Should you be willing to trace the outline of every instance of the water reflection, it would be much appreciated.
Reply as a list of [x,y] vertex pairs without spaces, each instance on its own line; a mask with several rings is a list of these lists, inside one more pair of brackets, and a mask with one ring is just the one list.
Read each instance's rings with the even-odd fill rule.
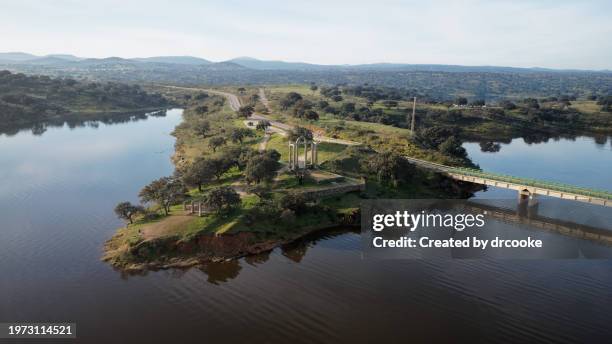
[[[328,240],[350,233],[359,233],[359,227],[351,226],[343,226],[317,231],[309,234],[292,242],[281,245],[278,249],[284,257],[295,263],[301,263],[309,250],[317,245],[319,242]],[[239,263],[243,262],[255,267],[263,264],[269,261],[270,255],[274,250],[258,254],[247,256],[239,260],[231,260],[219,262],[208,263],[204,263],[197,268],[207,275],[207,281],[212,284],[218,285],[229,281],[238,277],[242,269]]]
[[481,142],[480,144],[480,148],[482,152],[488,152],[492,153],[499,152],[501,149],[501,144],[499,143],[488,141],[484,142]]
[[258,254],[252,255],[245,257],[244,261],[250,265],[252,266],[256,266],[262,264],[266,262],[270,259],[270,251],[266,251],[268,252],[263,252]]
[[216,285],[227,282],[238,277],[239,274],[242,268],[238,260],[225,260],[227,261],[207,263],[198,268],[208,276],[207,281],[209,283]]
[[[526,202],[506,199],[488,200],[477,199],[466,204],[466,209],[472,213],[487,213],[487,218],[504,223],[502,232],[495,232],[499,229],[492,221],[488,227],[490,231],[487,237],[496,235],[508,239],[515,237],[520,240],[528,232],[532,232],[531,237],[544,239],[551,245],[546,254],[559,258],[588,258],[593,259],[612,258],[612,222],[591,211],[587,207],[578,213],[573,214],[575,221],[571,221],[542,215],[537,212],[540,202],[530,205]],[[256,268],[268,263],[272,252],[277,251],[283,257],[294,263],[302,264],[309,251],[316,247],[348,234],[360,234],[360,228],[355,226],[341,226],[315,232],[292,242],[284,244],[273,250],[239,259],[216,262],[203,262],[192,268],[175,268],[169,270],[174,278],[182,278],[191,269],[204,273],[209,284],[218,285],[227,283],[237,278],[243,270],[241,263]],[[466,256],[459,249],[453,254],[453,258],[486,258],[491,256],[472,254]],[[128,274],[132,276],[147,276],[147,271]],[[408,254],[403,258],[416,258]],[[550,200],[543,201],[546,205]],[[122,276],[128,276],[123,271]]]
[[166,116],[167,109],[155,111],[138,111],[116,112],[88,114],[83,114],[75,113],[66,115],[53,119],[31,123],[4,123],[0,124],[0,135],[13,136],[21,132],[29,130],[34,136],[41,136],[50,128],[54,128],[66,126],[71,129],[84,128],[98,128],[100,124],[111,125],[118,124],[122,124],[144,120],[150,117],[162,117]]
[[325,245],[325,243],[335,238],[341,237],[347,234],[360,234],[360,226],[338,226],[313,232],[291,242],[283,244],[277,248],[257,254],[252,255],[248,255],[239,259],[231,259],[213,262],[203,261],[188,267],[180,266],[164,269],[154,268],[142,270],[128,270],[114,269],[122,278],[127,280],[131,277],[145,277],[154,272],[167,271],[172,277],[181,278],[186,275],[188,271],[195,270],[203,273],[207,278],[207,282],[214,285],[220,285],[228,282],[238,277],[242,269],[241,264],[246,264],[252,267],[256,268],[268,262],[273,252],[277,251],[285,258],[294,263],[301,263],[306,256],[309,250],[319,245]]
[[[13,137],[0,136],[0,293],[0,319],[7,321],[78,321],[80,341],[90,343],[137,342],[162,343],[233,342],[300,343],[348,342],[364,343],[408,341],[425,342],[474,341],[501,342],[607,342],[612,336],[610,319],[612,272],[609,261],[581,260],[571,261],[549,260],[510,261],[496,260],[412,260],[378,261],[362,259],[360,237],[351,229],[327,232],[310,242],[298,243],[257,256],[247,257],[227,265],[145,272],[139,277],[122,276],[100,260],[102,245],[122,223],[111,211],[118,201],[134,201],[141,187],[152,180],[172,173],[173,137],[169,135],[180,121],[180,111],[169,111],[167,117],[92,129],[98,122],[74,131],[67,127],[50,129],[41,137],[25,132]],[[611,188],[612,153],[595,147],[593,140],[580,139],[528,146],[519,140],[503,147],[499,153],[478,155],[474,160],[487,170],[542,178],[549,175],[570,183],[584,181],[592,187]],[[541,205],[538,214],[553,217],[549,206]],[[574,202],[561,210],[573,218]]]
[[[519,225],[526,225],[529,230],[555,233],[564,236],[585,240],[592,241],[605,246],[612,246],[612,223],[591,210],[591,207],[585,207],[581,212],[580,217],[576,218],[572,221],[540,215],[538,211],[541,202],[536,202],[532,204],[528,202],[518,202],[510,200],[503,202],[499,200],[477,200],[468,203],[468,209],[479,213],[486,212],[490,217],[507,223]],[[516,207],[510,207],[506,204],[516,203]],[[585,224],[584,221],[594,223],[594,225]],[[498,206],[504,202],[507,206]]]
[[590,136],[578,135],[551,135],[547,133],[536,133],[534,134],[525,135],[519,139],[507,139],[492,141],[485,141],[479,142],[480,151],[483,152],[496,153],[500,151],[504,145],[509,145],[521,139],[525,144],[530,145],[544,144],[551,142],[565,141],[574,142],[585,139],[593,141],[596,146],[604,146],[609,142],[612,147],[612,138],[605,134],[599,134]]
[[[511,175],[520,177],[540,179],[597,189],[612,190],[612,179],[608,171],[612,171],[612,150],[609,145],[603,146],[597,143],[595,138],[582,136],[580,137],[568,136],[560,138],[544,139],[548,143],[535,144],[527,139],[514,139],[507,143],[501,144],[501,149],[494,154],[483,152],[479,143],[467,143],[463,145],[472,161],[480,166],[484,171]],[[516,197],[513,193],[511,197]],[[486,197],[491,198],[488,194]]]

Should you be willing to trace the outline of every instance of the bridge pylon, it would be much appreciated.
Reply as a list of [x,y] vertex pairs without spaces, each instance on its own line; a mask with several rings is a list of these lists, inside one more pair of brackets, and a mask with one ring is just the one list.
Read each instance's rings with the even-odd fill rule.
[[525,217],[525,216],[529,218],[536,217],[538,214],[539,203],[537,195],[534,190],[530,190],[527,188],[518,190],[518,214]]

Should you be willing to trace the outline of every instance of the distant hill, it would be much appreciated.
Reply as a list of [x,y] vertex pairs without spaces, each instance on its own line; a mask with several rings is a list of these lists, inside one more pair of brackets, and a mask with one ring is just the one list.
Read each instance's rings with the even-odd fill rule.
[[96,58],[85,58],[67,54],[51,54],[44,56],[38,56],[25,53],[16,52],[12,53],[0,53],[0,64],[15,64],[56,65],[63,64],[78,63],[83,66],[118,64],[143,63],[158,63],[195,66],[212,64],[212,62],[201,58],[190,56],[161,56],[141,58],[130,58],[132,59],[118,57]]
[[[367,71],[404,71],[427,72],[473,72],[496,73],[526,73],[549,72],[586,72],[582,70],[567,70],[551,69],[536,67],[530,68],[495,66],[470,66],[454,65],[432,64],[414,64],[392,63],[379,63],[352,65],[329,65],[313,64],[301,62],[289,62],[281,61],[261,60],[250,57],[240,57],[228,61],[249,68],[259,70],[289,70],[312,71],[323,71],[327,70],[348,71],[354,70]],[[597,71],[600,72],[608,72],[606,71]]]
[[30,60],[35,59],[39,56],[34,55],[26,53],[20,52],[9,52],[5,53],[0,53],[0,60],[17,62]]
[[53,54],[45,57],[22,53],[0,53],[0,68],[30,75],[45,75],[63,78],[67,77],[97,81],[110,81],[128,83],[160,83],[194,85],[263,84],[297,84],[314,83],[320,85],[365,84],[417,90],[433,99],[446,100],[459,96],[465,96],[471,99],[487,100],[511,97],[545,97],[571,94],[578,96],[589,97],[609,94],[612,87],[612,73],[608,71],[591,71],[559,70],[540,68],[521,68],[497,66],[469,66],[425,64],[379,63],[355,65],[323,65],[298,62],[273,61],[261,60],[249,57],[242,57],[223,62],[212,62],[201,58],[188,56],[163,56],[128,59],[119,57],[97,58],[83,58],[71,55]]
[[23,62],[29,64],[42,65],[57,65],[70,64],[76,62],[76,61],[64,59],[62,58],[52,56],[47,56],[43,57],[39,57],[29,60]]
[[155,56],[157,57],[137,58],[130,59],[133,60],[143,62],[169,63],[173,64],[196,65],[200,65],[209,64],[213,62],[201,58],[190,56]]
[[44,56],[46,57],[57,58],[62,60],[73,61],[80,61],[84,59],[86,59],[85,58],[72,55],[68,54],[51,54]]
[[84,59],[73,55],[63,54],[51,54],[43,56],[38,56],[30,54],[18,52],[14,52],[12,53],[0,53],[0,63],[15,64],[56,64],[79,61]]
[[249,57],[240,57],[226,61],[240,65],[244,67],[259,70],[320,70],[331,69],[339,66],[332,66],[312,64],[300,62],[269,61],[261,60]]
[[238,64],[231,62],[218,62],[216,63],[212,63],[208,65],[204,66],[205,70],[216,71],[229,71],[246,70],[247,68]]
[[139,61],[135,61],[118,57],[108,57],[106,58],[87,58],[77,62],[80,66],[101,65],[126,64],[137,64],[138,62]]
[[222,62],[213,62],[199,57],[189,56],[162,56],[135,58],[110,57],[106,58],[85,58],[67,54],[50,54],[43,57],[21,52],[10,52],[8,53],[0,53],[0,64],[12,65],[16,64],[55,65],[60,65],[64,63],[78,63],[84,66],[99,65],[140,63],[157,64],[164,64],[182,66],[195,66],[216,65],[212,69],[216,70],[241,67],[254,70],[285,71],[337,71],[341,72],[362,71],[393,71],[416,72],[442,72],[459,73],[464,72],[487,73],[537,73],[548,72],[552,73],[559,72],[598,72],[609,73],[609,71],[565,70],[542,68],[538,67],[528,68],[497,66],[473,66],[429,64],[379,63],[352,65],[326,65],[301,62],[289,62],[277,60],[262,60],[250,57],[240,57]]
[[376,63],[372,64],[367,64],[344,66],[347,68],[366,70],[387,70],[410,71],[435,72],[467,72],[490,73],[527,73],[550,72],[586,72],[583,70],[572,70],[552,69],[535,67],[529,68],[497,66],[471,66],[455,65],[433,64],[412,64],[390,63]]
[[412,64],[390,63],[374,63],[372,64],[366,64],[345,66],[345,68],[363,70],[378,70],[382,71],[386,70],[391,71],[395,70],[400,71],[440,72],[480,72],[503,73],[518,73],[535,72],[538,71],[530,68],[507,67],[491,66],[470,66],[454,65],[432,64]]

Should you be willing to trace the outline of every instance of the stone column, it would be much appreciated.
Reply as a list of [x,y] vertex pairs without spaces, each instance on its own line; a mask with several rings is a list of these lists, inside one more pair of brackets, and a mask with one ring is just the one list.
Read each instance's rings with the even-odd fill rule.
[[290,142],[288,146],[289,148],[289,152],[288,163],[289,169],[292,169],[292,159],[293,147],[291,143]]
[[305,140],[304,145],[305,150],[304,155],[304,168],[307,169],[309,164],[308,159],[309,147],[310,149],[308,141]]
[[317,153],[317,151],[315,149],[314,141],[310,143],[310,164],[314,169],[314,158]]
[[298,143],[297,143],[295,144],[294,145],[294,153],[292,158],[293,160],[293,168],[295,169],[299,167],[298,164],[299,145]]
[[293,157],[295,149],[295,148],[294,144],[290,143],[289,144],[289,153],[288,162],[289,168],[290,170],[294,169],[293,163],[294,161]]
[[304,147],[305,148],[304,155],[304,168],[307,169],[309,164],[308,158],[309,148],[309,143],[306,141],[305,140]]

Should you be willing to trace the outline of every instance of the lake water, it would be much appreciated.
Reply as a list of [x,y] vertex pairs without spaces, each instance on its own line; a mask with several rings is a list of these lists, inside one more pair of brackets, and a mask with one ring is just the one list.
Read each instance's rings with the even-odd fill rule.
[[[26,131],[10,137],[0,135],[0,321],[46,321],[77,322],[78,343],[142,342],[153,343],[216,343],[223,342],[314,343],[347,342],[351,343],[466,342],[520,341],[525,342],[601,342],[612,337],[612,291],[612,260],[362,260],[360,234],[346,230],[328,232],[263,255],[199,268],[153,272],[137,276],[125,276],[99,260],[103,244],[121,224],[112,211],[117,201],[135,201],[138,190],[152,179],[172,173],[173,138],[169,134],[180,119],[180,110],[170,110],[166,116],[94,128],[51,128],[39,137]],[[486,170],[540,178],[554,177],[561,181],[612,190],[610,145],[600,146],[586,138],[527,146],[517,139],[497,153],[480,153],[477,145],[466,145],[471,156]],[[476,195],[480,198],[517,197],[513,194],[492,190]],[[575,208],[580,206],[564,203],[563,207]]]

